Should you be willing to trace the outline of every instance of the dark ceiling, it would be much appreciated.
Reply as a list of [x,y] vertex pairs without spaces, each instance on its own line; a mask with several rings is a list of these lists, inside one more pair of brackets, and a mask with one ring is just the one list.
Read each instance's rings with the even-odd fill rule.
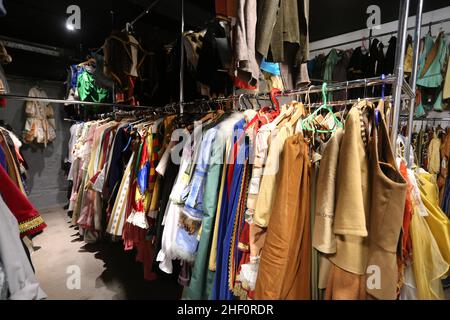
[[[101,0],[3,0],[8,13],[6,17],[0,18],[0,35],[68,49],[78,53],[80,58],[91,49],[100,47],[113,28],[122,29],[127,22],[131,21],[155,0],[123,0],[119,1]],[[382,23],[396,20],[398,16],[398,0],[310,0],[310,40],[313,41],[364,28],[367,18],[366,9],[368,5],[375,4],[380,5]],[[136,24],[136,32],[140,39],[146,43],[147,47],[159,47],[176,39],[179,34],[180,26],[181,0],[161,0],[147,15]],[[64,79],[65,67],[71,62],[66,59],[58,59],[37,54],[26,53],[10,49],[14,62],[5,68],[7,73],[24,75],[47,79]],[[185,18],[186,28],[197,28],[214,17],[215,0],[185,0]],[[71,32],[65,28],[66,8],[73,3],[81,7],[81,31]],[[449,5],[449,0],[424,0],[424,10],[429,11]],[[411,14],[415,12],[416,0],[411,3]]]
[[[399,0],[310,0],[310,28],[311,30],[310,41],[314,41],[346,33],[366,28],[366,23],[368,16],[365,10],[371,5],[379,5],[381,13],[381,24],[398,20],[399,12]],[[450,5],[450,0],[423,0],[423,12],[427,12],[439,9]],[[415,15],[417,4],[417,0],[410,0],[410,16]],[[450,11],[447,16],[450,17]]]
[[[149,6],[155,0],[124,0],[118,1],[100,0],[3,0],[8,14],[0,20],[0,35],[66,49],[74,52],[77,59],[83,59],[90,50],[100,48],[112,29],[123,29],[127,22],[131,22]],[[153,8],[150,13],[136,23],[135,30],[138,37],[148,49],[160,48],[165,44],[173,42],[179,34],[180,30],[181,2],[177,0],[160,0]],[[13,62],[5,67],[5,73],[36,78],[61,80],[65,78],[67,66],[73,62],[66,58],[58,58],[11,49],[7,49],[13,57]],[[200,26],[214,17],[214,0],[185,0],[185,20],[186,28]],[[66,29],[65,25],[67,17],[66,11],[67,7],[74,4],[78,5],[81,10],[81,29],[74,32]]]
[[[8,13],[4,18],[0,19],[0,30],[3,35],[69,49],[77,48],[80,44],[85,48],[92,48],[100,46],[113,27],[118,30],[125,27],[126,22],[130,22],[155,0],[123,0],[119,1],[97,0],[38,0],[6,0],[5,3]],[[154,36],[168,42],[172,41],[180,28],[179,20],[181,9],[180,0],[160,0],[152,10],[150,14],[141,19],[136,25],[136,32],[142,36]],[[201,1],[186,0],[185,11],[187,27],[201,24],[214,16],[214,1]],[[65,28],[66,14],[66,8],[74,3],[81,8],[81,31],[71,32]]]

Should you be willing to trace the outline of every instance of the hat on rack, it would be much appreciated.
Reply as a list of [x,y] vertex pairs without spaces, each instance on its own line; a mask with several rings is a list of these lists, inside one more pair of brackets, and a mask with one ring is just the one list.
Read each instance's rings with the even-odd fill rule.
[[0,63],[0,93],[6,94],[11,92],[10,91],[7,79],[6,78],[5,73],[3,68]]
[[300,68],[296,83],[296,87],[298,88],[307,85],[309,85],[311,82],[309,77],[307,63],[304,63],[300,65]]
[[[5,44],[2,42],[0,42],[0,63],[4,65],[12,62],[12,58],[8,53],[6,49]],[[0,9],[1,11],[1,7]]]
[[3,3],[3,0],[0,0],[0,17],[2,17],[6,16],[7,12],[5,7]]

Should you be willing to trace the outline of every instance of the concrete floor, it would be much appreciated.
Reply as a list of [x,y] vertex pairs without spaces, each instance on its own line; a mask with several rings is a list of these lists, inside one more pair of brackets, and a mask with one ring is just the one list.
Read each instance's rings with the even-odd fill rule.
[[[43,233],[34,239],[34,246],[36,251],[32,253],[32,260],[41,286],[51,300],[119,300],[130,299],[134,300],[153,299],[179,299],[181,295],[181,290],[173,276],[161,274],[157,280],[149,282],[143,279],[143,270],[142,265],[134,260],[135,252],[125,252],[121,244],[108,243],[98,244],[86,244],[79,236],[78,232],[70,225],[65,211],[59,208],[40,211],[48,226]],[[71,274],[67,273],[70,266],[78,266],[81,273],[81,289],[68,290],[67,283]],[[446,292],[446,296],[450,301],[450,287]]]
[[[51,300],[115,300],[130,299],[134,300],[151,299],[179,299],[181,291],[174,277],[162,274],[157,280],[151,282],[143,280],[143,270],[142,265],[134,260],[135,252],[125,252],[122,245],[118,243],[87,244],[79,237],[78,232],[69,224],[66,212],[59,208],[40,211],[48,226],[41,235],[37,236],[33,242],[36,251],[32,252],[32,261],[42,288]],[[73,274],[69,266],[79,266],[81,283],[80,289],[69,289],[66,282],[75,283],[70,281]]]

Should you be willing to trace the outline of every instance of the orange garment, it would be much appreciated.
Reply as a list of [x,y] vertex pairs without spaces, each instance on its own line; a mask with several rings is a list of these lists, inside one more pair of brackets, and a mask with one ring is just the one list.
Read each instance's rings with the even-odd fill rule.
[[325,296],[325,300],[366,300],[367,296],[366,291],[366,286],[365,275],[356,275],[340,268],[333,264],[332,264],[326,290]]
[[215,4],[216,16],[231,17],[236,17],[237,13],[237,0],[215,0]]
[[310,220],[310,207],[309,182],[310,164],[308,152],[308,145],[301,134],[287,138],[281,158],[280,168],[277,179],[280,181],[267,230],[266,242],[262,250],[260,265],[255,291],[255,300],[276,300],[280,299],[299,300],[309,300],[311,296],[311,255]]

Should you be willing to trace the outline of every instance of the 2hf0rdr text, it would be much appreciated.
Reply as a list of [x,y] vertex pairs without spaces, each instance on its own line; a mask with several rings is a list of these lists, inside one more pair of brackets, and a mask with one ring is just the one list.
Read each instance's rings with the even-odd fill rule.
[[273,315],[273,305],[222,305],[221,308],[221,314],[224,315]]

